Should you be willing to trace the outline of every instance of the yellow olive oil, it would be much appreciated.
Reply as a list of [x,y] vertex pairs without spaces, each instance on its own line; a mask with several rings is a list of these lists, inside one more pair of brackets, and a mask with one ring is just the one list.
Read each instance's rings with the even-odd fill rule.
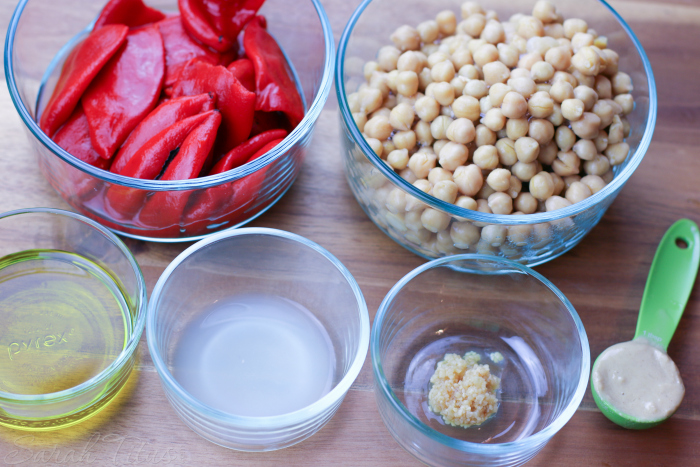
[[54,250],[29,250],[0,258],[0,391],[24,395],[48,394],[72,388],[99,374],[116,359],[125,346],[131,327],[131,315],[122,291],[111,275],[96,263],[77,254]]

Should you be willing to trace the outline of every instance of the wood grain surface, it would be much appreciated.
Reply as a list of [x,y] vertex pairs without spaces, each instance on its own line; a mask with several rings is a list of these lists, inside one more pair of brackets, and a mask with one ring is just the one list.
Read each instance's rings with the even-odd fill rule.
[[[636,32],[651,60],[657,83],[659,111],[655,134],[646,158],[597,227],[572,252],[536,269],[563,291],[577,309],[588,333],[593,359],[609,345],[632,338],[648,270],[658,243],[669,224],[684,216],[700,223],[700,131],[700,89],[697,78],[700,67],[700,3],[696,0],[618,0],[611,2]],[[251,454],[232,451],[209,443],[184,426],[166,400],[143,338],[140,345],[138,363],[126,387],[108,408],[90,420],[69,429],[47,433],[27,433],[0,427],[0,465],[230,465],[407,466],[420,464],[398,446],[383,425],[375,406],[369,358],[335,417],[316,435],[296,446],[276,452]],[[318,123],[300,178],[280,202],[250,225],[278,228],[300,234],[324,246],[347,266],[362,288],[372,319],[382,299],[396,281],[424,261],[384,236],[365,215],[352,196],[342,170],[336,102],[333,91]],[[578,412],[529,465],[538,466],[700,466],[700,287],[696,285],[668,353],[679,366],[686,389],[685,401],[669,422],[644,432],[627,431],[606,420],[595,407],[589,389]],[[0,90],[0,211],[41,206],[68,208],[41,176],[19,119],[4,84]],[[149,294],[167,264],[188,245],[145,243],[126,239],[144,272]],[[359,0],[323,0],[337,40]],[[0,27],[4,32],[17,0],[0,0]]]

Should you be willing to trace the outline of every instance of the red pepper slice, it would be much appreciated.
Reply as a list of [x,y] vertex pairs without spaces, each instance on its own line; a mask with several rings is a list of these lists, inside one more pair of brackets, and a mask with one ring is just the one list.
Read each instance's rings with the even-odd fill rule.
[[250,92],[255,92],[255,73],[252,61],[246,58],[242,58],[231,63],[227,68]]
[[224,153],[237,146],[248,138],[252,127],[255,103],[255,94],[250,92],[223,66],[215,66],[193,59],[185,65],[180,74],[179,79],[173,87],[172,96],[177,97],[212,92],[217,95],[217,108],[222,112],[222,129],[217,146],[218,155]]
[[131,31],[127,36],[125,45],[108,63],[89,86],[82,98],[83,107],[90,126],[90,132],[94,147],[101,157],[109,160],[116,150],[126,139],[135,127],[154,107],[160,95],[164,72],[164,55],[163,42],[160,34],[155,26],[149,26]]
[[248,161],[262,148],[272,141],[276,140],[280,140],[287,136],[287,131],[282,129],[277,129],[262,133],[250,139],[238,146],[222,157],[219,161],[209,173],[211,175],[222,173],[242,165]]
[[165,18],[165,14],[155,9],[148,7],[140,0],[110,0],[102,10],[94,25],[94,30],[110,24],[122,24],[132,28],[159,21]]
[[130,135],[115,157],[110,170],[115,173],[121,173],[125,167],[138,150],[154,136],[166,128],[181,120],[214,109],[215,96],[211,94],[202,94],[194,96],[186,96],[164,102],[157,107],[140,122]]
[[[204,234],[207,230],[207,226],[230,222],[231,224],[249,208],[257,197],[266,175],[267,166],[241,179],[210,188],[199,194],[189,203],[183,218],[183,223],[188,236]],[[245,162],[249,162],[262,156],[280,143],[284,139],[275,139],[264,145]]]
[[78,105],[71,116],[55,135],[53,139],[55,143],[80,160],[101,169],[107,170],[111,162],[100,157],[93,147],[90,139],[88,122],[81,105]]
[[[212,110],[183,120],[174,124],[160,132],[139,149],[120,173],[129,177],[145,179],[155,179],[161,171],[171,152],[182,145],[187,135],[216,111]],[[106,197],[105,209],[127,219],[131,218],[142,205],[147,193],[146,191],[119,185],[114,185],[109,188]]]
[[296,86],[288,67],[285,57],[276,41],[265,29],[265,19],[257,15],[246,27],[243,44],[247,55],[252,61],[255,69],[257,99],[256,104],[256,110],[271,111],[281,111],[285,113],[294,128],[304,118],[304,107]]
[[166,69],[164,86],[168,87],[172,86],[175,82],[184,64],[193,58],[198,57],[202,60],[213,65],[222,64],[221,55],[191,39],[184,29],[180,16],[175,16],[161,21],[157,24],[163,39],[165,51],[165,57]]
[[182,22],[185,28],[192,37],[204,44],[220,52],[224,52],[232,48],[235,42],[222,36],[220,32],[216,31],[209,22],[204,7],[201,0],[178,0],[178,5],[182,18]]
[[[161,180],[185,180],[195,178],[199,175],[206,160],[213,148],[219,126],[221,122],[221,116],[219,112],[214,112],[201,124],[188,135],[183,142],[177,155],[165,170]],[[191,192],[187,191],[169,191],[167,192],[156,192],[148,200],[138,216],[140,224],[170,231],[175,235],[179,229],[179,223]]]
[[122,25],[112,25],[92,32],[85,40],[74,48],[66,59],[54,91],[43,112],[40,119],[40,127],[49,137],[53,136],[56,131],[71,115],[84,92],[103,67],[117,51],[126,39],[129,27]]
[[262,7],[264,0],[203,0],[202,3],[215,30],[231,41],[235,41],[240,33],[248,22],[256,15],[258,10]]

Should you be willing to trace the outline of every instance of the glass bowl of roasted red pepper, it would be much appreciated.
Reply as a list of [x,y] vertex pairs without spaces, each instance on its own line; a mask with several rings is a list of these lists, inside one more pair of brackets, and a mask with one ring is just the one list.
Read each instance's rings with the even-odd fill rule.
[[38,156],[39,168],[52,186],[71,207],[121,234],[153,241],[188,241],[250,222],[280,199],[298,175],[316,121],[329,94],[334,60],[334,42],[328,19],[318,0],[300,2],[291,10],[285,0],[115,0],[100,2],[83,0],[21,0],[9,25],[5,50],[5,72],[11,96]]

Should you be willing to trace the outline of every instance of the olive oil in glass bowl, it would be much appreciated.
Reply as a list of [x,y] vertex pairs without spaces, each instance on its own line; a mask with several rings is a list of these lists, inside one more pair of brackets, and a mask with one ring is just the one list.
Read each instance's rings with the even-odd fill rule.
[[0,424],[15,428],[34,430],[49,430],[73,425],[93,415],[106,406],[125,384],[133,365],[134,351],[143,329],[146,300],[143,278],[137,264],[123,243],[103,228],[80,216],[62,211],[34,209],[0,214],[0,319],[3,325],[0,329]]

